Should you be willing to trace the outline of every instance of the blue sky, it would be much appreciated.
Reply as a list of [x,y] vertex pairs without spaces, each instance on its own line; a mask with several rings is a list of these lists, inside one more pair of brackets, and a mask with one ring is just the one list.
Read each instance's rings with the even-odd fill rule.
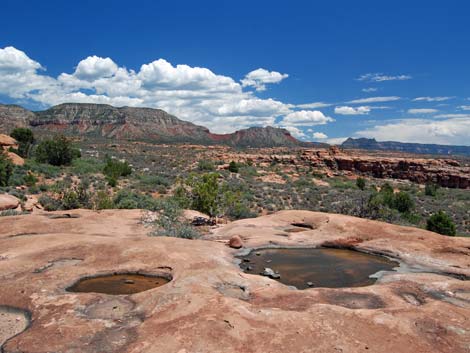
[[79,1],[75,2],[3,0],[0,6],[3,15],[0,30],[0,103],[17,103],[32,109],[41,109],[63,102],[92,102],[162,108],[179,117],[208,127],[215,132],[227,132],[255,125],[273,125],[287,128],[297,137],[306,140],[339,142],[346,137],[374,137],[379,140],[470,145],[470,3],[466,1],[253,1]]

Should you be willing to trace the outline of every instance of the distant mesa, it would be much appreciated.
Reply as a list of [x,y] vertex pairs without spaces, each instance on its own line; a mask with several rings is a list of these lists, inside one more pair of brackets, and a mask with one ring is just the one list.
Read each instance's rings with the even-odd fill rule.
[[298,141],[285,129],[270,127],[252,127],[227,134],[219,134],[211,133],[207,128],[182,120],[160,109],[127,107],[115,107],[103,104],[73,103],[64,103],[43,111],[33,112],[16,105],[0,105],[0,130],[8,133],[16,127],[31,127],[37,135],[55,132],[71,136],[82,136],[98,138],[106,138],[140,140],[145,140],[160,143],[188,143],[208,145],[221,144],[240,147],[315,146],[327,146],[329,145]]
[[410,143],[406,143],[391,141],[378,142],[373,138],[349,138],[341,144],[341,148],[348,149],[377,150],[378,151],[394,151],[398,152],[419,154],[440,155],[459,155],[470,156],[470,146],[462,146],[446,145],[430,144]]

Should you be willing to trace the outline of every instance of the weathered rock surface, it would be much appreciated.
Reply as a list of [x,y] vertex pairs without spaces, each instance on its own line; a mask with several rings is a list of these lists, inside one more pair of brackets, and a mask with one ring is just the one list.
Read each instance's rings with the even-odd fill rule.
[[2,211],[12,209],[16,209],[20,204],[20,200],[14,196],[7,194],[0,194],[0,211]]
[[[6,217],[0,218],[0,305],[31,313],[30,327],[16,336],[19,329],[13,330],[2,347],[4,352],[127,352],[131,353],[170,352],[340,352],[461,353],[468,352],[470,345],[470,283],[444,274],[470,276],[470,239],[445,237],[430,232],[344,216],[301,211],[286,211],[260,218],[238,221],[217,229],[204,240],[189,240],[147,236],[148,229],[141,224],[141,211],[110,210],[99,212],[74,210],[67,216],[34,215]],[[224,244],[234,235],[242,235],[246,246],[315,246],[328,242],[339,244],[343,241],[363,251],[385,254],[407,263],[418,271],[388,274],[372,286],[356,288],[294,290],[272,279],[254,274],[243,273],[236,264],[234,255],[237,251]],[[166,285],[133,295],[119,296],[91,293],[70,293],[65,289],[82,277],[125,271],[172,275],[173,280]],[[302,232],[285,232],[293,223],[311,225]],[[418,272],[420,266],[425,268],[439,273]]]

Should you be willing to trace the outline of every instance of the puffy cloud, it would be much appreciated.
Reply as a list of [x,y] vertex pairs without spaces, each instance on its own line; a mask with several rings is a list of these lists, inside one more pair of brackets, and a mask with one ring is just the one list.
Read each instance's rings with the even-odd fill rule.
[[331,106],[332,104],[320,102],[314,102],[312,103],[300,104],[296,105],[297,108],[304,109],[317,109]]
[[240,92],[240,87],[232,78],[215,74],[210,70],[206,68],[196,67],[191,67],[187,65],[180,65],[174,66],[162,58],[151,63],[142,65],[137,76],[141,80],[144,87],[151,88],[158,87],[162,89],[186,89],[190,90],[205,89],[214,92]]
[[327,135],[321,132],[314,132],[312,135],[314,139],[327,139],[328,137]]
[[299,139],[303,139],[307,138],[307,135],[302,130],[297,127],[293,126],[281,126],[290,132],[292,136],[293,136]]
[[396,101],[401,99],[401,97],[395,96],[386,96],[384,97],[373,97],[358,99],[349,101],[346,103],[355,104],[363,104],[372,103],[385,102]]
[[470,145],[470,117],[461,117],[429,122],[429,119],[410,119],[400,120],[382,125],[378,125],[371,128],[357,132],[355,135],[361,137],[375,138],[380,141],[395,141],[404,142],[425,143]]
[[278,72],[274,71],[270,71],[260,68],[259,69],[252,71],[245,76],[241,81],[243,87],[254,87],[258,91],[262,91],[266,90],[266,84],[273,84],[278,83],[285,79],[290,75],[286,74],[282,74]]
[[55,84],[54,80],[49,77],[37,74],[39,70],[43,70],[43,67],[37,62],[29,58],[24,52],[12,47],[8,47],[4,48],[0,48],[0,94],[4,94],[13,98],[20,99],[27,97],[28,92],[36,90],[46,86],[51,86]]
[[379,89],[371,87],[370,87],[368,88],[363,88],[362,91],[368,93],[375,92]]
[[85,59],[79,62],[73,75],[77,78],[89,81],[92,81],[104,77],[110,77],[114,75],[118,69],[118,67],[109,57],[105,58],[94,56],[90,56]]
[[307,126],[322,125],[335,121],[331,117],[325,116],[322,112],[318,111],[312,111],[303,110],[299,111],[293,112],[286,115],[280,123],[285,126],[287,125],[292,126]]
[[439,111],[436,109],[418,108],[414,108],[416,109],[409,109],[408,112],[410,114],[431,114],[436,113]]
[[420,101],[433,102],[437,102],[446,101],[454,98],[456,97],[444,97],[446,96],[438,97],[431,97],[427,96],[429,97],[418,97],[413,99],[413,101]]
[[42,66],[37,62],[31,59],[22,51],[10,46],[0,50],[0,72],[2,75],[7,74],[14,74],[20,72],[30,72],[34,73],[37,69],[42,69]]
[[[44,69],[41,64],[29,58],[24,52],[12,47],[0,49],[0,94],[24,101],[34,101],[42,106],[46,106],[69,102],[103,103],[119,106],[140,106],[160,108],[185,120],[206,126],[215,132],[224,133],[251,126],[276,125],[276,121],[295,112],[296,106],[272,99],[261,99],[252,92],[243,90],[242,85],[230,77],[217,74],[206,68],[183,65],[173,65],[162,58],[140,66],[138,71],[119,66],[110,58],[103,58],[96,56],[90,56],[80,61],[72,73],[62,73],[56,78],[43,74]],[[289,75],[259,69],[247,74],[245,84],[261,90],[266,84],[278,83]],[[314,125],[331,118],[322,117],[320,112],[315,113],[311,112],[308,120]],[[302,136],[302,131],[294,131],[298,136]]]
[[470,110],[470,106],[466,105],[463,105],[459,107],[461,110]]
[[367,114],[371,111],[371,107],[365,106],[352,107],[346,106],[339,106],[334,108],[336,109],[334,110],[335,114],[346,115],[363,115]]
[[357,80],[360,81],[377,82],[390,81],[400,81],[412,79],[412,76],[408,75],[386,75],[382,73],[370,73],[366,74],[362,74]]

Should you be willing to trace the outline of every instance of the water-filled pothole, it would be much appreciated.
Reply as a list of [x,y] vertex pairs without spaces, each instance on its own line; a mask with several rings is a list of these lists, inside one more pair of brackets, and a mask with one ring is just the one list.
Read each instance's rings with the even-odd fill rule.
[[114,274],[83,278],[67,289],[70,292],[88,292],[101,293],[115,295],[127,295],[141,292],[161,286],[167,283],[172,279],[168,276],[162,276],[131,273],[125,274]]
[[391,271],[400,264],[381,256],[367,254],[351,250],[341,249],[317,248],[279,248],[277,249],[261,249],[250,252],[248,255],[240,257],[242,261],[240,266],[246,273],[262,274],[277,280],[286,285],[294,286],[299,289],[304,289],[314,287],[327,287],[331,288],[367,286],[372,284],[377,280],[369,276],[380,271]]

